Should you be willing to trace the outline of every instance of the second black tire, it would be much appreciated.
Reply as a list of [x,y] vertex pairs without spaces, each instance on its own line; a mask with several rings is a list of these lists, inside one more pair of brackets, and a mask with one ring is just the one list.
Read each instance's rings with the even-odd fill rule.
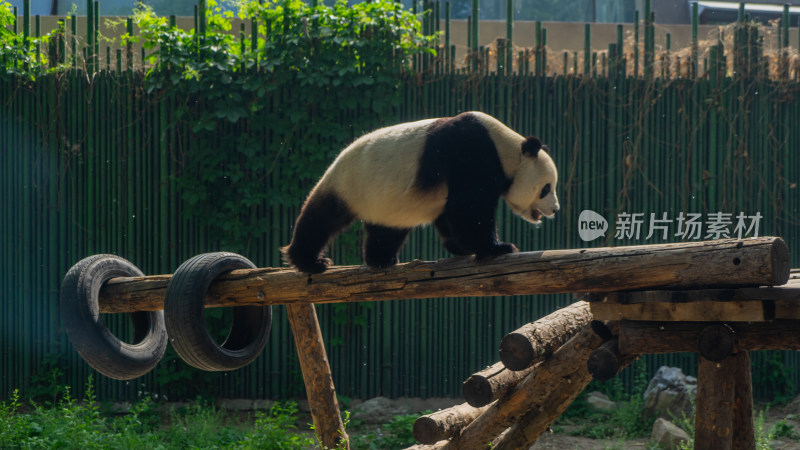
[[221,345],[216,342],[206,327],[204,298],[211,284],[217,277],[233,270],[255,268],[254,264],[241,255],[225,252],[198,255],[184,262],[175,272],[167,288],[164,305],[165,322],[170,341],[174,349],[185,362],[197,368],[208,371],[226,371],[240,368],[252,362],[263,350],[272,325],[272,313],[271,306],[241,306],[233,308],[233,320],[229,334]]

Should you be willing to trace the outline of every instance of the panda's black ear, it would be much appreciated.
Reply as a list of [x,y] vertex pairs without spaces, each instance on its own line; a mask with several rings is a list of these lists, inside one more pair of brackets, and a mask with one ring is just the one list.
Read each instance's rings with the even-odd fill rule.
[[539,151],[542,147],[542,143],[537,137],[533,136],[529,136],[523,143],[521,149],[523,154],[532,157],[536,157]]

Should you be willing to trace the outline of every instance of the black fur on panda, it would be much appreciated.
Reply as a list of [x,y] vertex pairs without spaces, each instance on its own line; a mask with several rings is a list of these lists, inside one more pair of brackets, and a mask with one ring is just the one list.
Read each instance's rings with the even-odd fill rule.
[[330,241],[356,219],[363,220],[366,236],[363,252],[366,265],[381,269],[398,263],[397,256],[409,233],[416,226],[433,223],[446,249],[456,255],[475,255],[480,259],[518,251],[513,244],[498,241],[495,219],[498,198],[503,197],[514,212],[525,220],[536,223],[544,216],[552,217],[560,208],[556,194],[557,168],[537,137],[522,137],[493,117],[479,112],[467,112],[451,118],[430,119],[383,128],[362,136],[342,151],[309,194],[296,221],[291,243],[282,249],[287,261],[304,273],[322,273],[332,262],[323,256]]

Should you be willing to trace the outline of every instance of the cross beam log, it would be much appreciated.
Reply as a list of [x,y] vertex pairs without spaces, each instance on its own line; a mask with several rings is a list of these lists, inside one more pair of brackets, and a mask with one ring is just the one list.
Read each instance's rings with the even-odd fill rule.
[[521,371],[548,357],[559,347],[592,321],[592,315],[586,302],[580,301],[556,311],[551,314],[532,323],[527,324],[508,334],[501,340],[499,352],[500,359],[507,368],[513,371]]
[[437,412],[419,417],[415,422],[413,426],[413,434],[416,440],[423,444],[433,444],[448,439],[461,430],[488,409],[488,406],[477,408],[464,403]]
[[[415,261],[380,270],[371,269],[365,266],[332,268],[322,274],[310,276],[288,268],[270,268],[233,271],[215,280],[206,297],[206,307],[306,303],[333,303],[422,298],[542,294],[572,292],[606,292],[622,290],[658,288],[694,288],[710,286],[734,287],[784,284],[789,279],[789,250],[782,239],[773,237],[591,249],[552,250],[511,254],[480,262],[471,257],[460,257],[431,262]],[[161,310],[170,275],[111,279],[100,290],[100,313],[113,313]]]
[[[619,327],[619,349],[622,354],[654,354],[688,352],[700,352],[703,344],[701,333],[709,327],[718,324],[711,322],[659,322],[637,321],[621,321]],[[775,321],[762,323],[727,323],[735,335],[735,349],[739,351],[772,350],[800,350],[800,334],[796,321]]]

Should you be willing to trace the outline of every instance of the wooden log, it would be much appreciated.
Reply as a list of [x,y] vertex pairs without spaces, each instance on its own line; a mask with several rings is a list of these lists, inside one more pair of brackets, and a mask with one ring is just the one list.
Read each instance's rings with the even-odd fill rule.
[[[779,238],[761,237],[739,240],[725,240],[574,250],[554,250],[509,254],[478,263],[473,257],[461,257],[431,262],[416,261],[379,270],[363,266],[333,268],[322,274],[310,276],[291,269],[265,269],[237,270],[222,276],[212,284],[206,298],[206,307],[304,303],[328,303],[423,298],[514,295],[574,292],[603,292],[655,288],[685,288],[715,286],[733,287],[784,284],[789,276],[788,246]],[[160,310],[170,275],[132,278],[113,278],[102,287],[99,295],[100,313],[113,313]]]
[[696,399],[695,430],[695,448],[704,449],[726,450],[732,448],[732,436],[734,401],[736,358],[730,357],[720,362],[713,362],[701,357],[698,360],[698,383]]
[[326,352],[322,335],[314,305],[309,303],[296,303],[287,306],[288,317],[295,341],[305,385],[308,401],[315,427],[315,432],[325,448],[349,448],[349,443],[343,422],[341,418],[330,367]]
[[508,391],[514,387],[531,372],[534,368],[518,371],[513,371],[506,368],[502,362],[499,362],[481,371],[474,374],[465,381],[462,385],[462,395],[470,406],[475,407],[483,407],[504,396]]
[[464,403],[437,412],[419,417],[414,423],[413,428],[413,434],[415,439],[422,444],[435,444],[436,442],[448,439],[462,429],[485,411],[488,407],[475,408],[466,403]]
[[[698,339],[701,331],[713,323],[702,323],[620,321],[619,329],[619,346],[621,354],[649,354],[691,352],[699,352],[698,345]],[[800,350],[800,329],[795,321],[776,321],[766,323],[728,323],[736,336],[736,348],[743,351],[766,350]]]
[[718,362],[723,360],[732,354],[736,348],[736,336],[731,326],[722,323],[718,323],[707,326],[698,334],[697,343],[698,351],[702,357],[710,361]]
[[772,319],[762,301],[734,301],[730,302],[671,303],[637,303],[631,304],[591,303],[591,312],[596,320],[624,320],[659,321],[763,321]]
[[[532,409],[493,442],[492,449],[501,450],[527,449],[531,447],[537,440],[582,392],[592,379],[592,375],[586,370],[579,370],[566,378],[559,389],[550,394],[548,398],[542,402],[540,407]],[[631,355],[623,355],[619,367],[620,372],[637,358]]]
[[594,379],[601,381],[606,381],[612,379],[619,371],[624,363],[624,359],[619,351],[618,342],[618,338],[615,337],[605,342],[596,349],[592,351],[587,360],[587,369]]
[[541,409],[553,408],[545,402],[556,392],[571,392],[570,378],[577,373],[588,373],[585,362],[590,352],[603,342],[588,325],[562,346],[548,359],[542,362],[505,397],[490,405],[487,410],[444,445],[445,448],[458,449],[483,449],[497,436],[526,413],[534,408]]
[[734,382],[735,386],[734,391],[733,430],[732,445],[732,449],[755,450],[755,440],[753,414],[752,381],[751,372],[750,352],[742,351],[734,355]]
[[607,321],[593,320],[590,324],[595,333],[599,336],[604,340],[609,340],[615,336],[619,333],[618,321]]
[[513,371],[521,371],[548,357],[557,349],[592,321],[592,315],[589,309],[589,304],[584,301],[578,301],[534,322],[525,325],[503,337],[500,344],[499,356],[505,367]]

